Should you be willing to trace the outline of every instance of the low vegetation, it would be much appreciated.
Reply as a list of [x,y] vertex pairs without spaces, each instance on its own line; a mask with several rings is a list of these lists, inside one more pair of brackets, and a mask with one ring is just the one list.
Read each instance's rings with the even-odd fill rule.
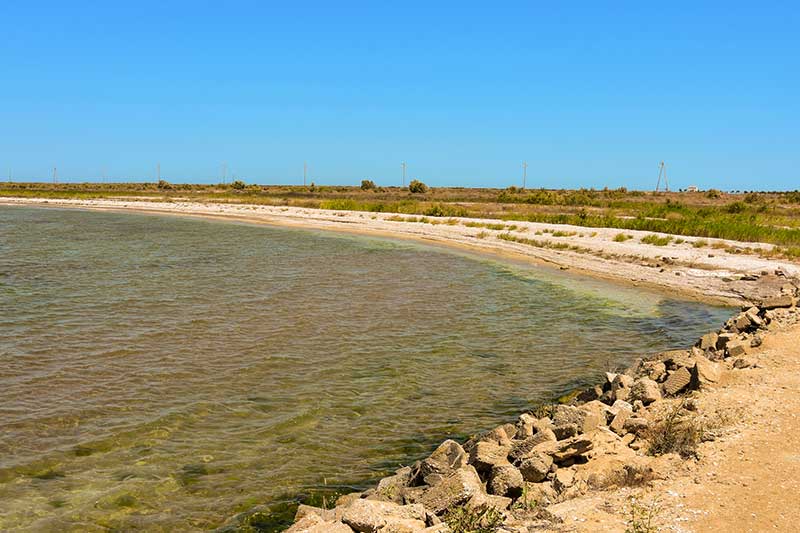
[[444,522],[447,523],[453,533],[492,533],[496,531],[502,523],[504,518],[501,512],[494,507],[474,508],[469,508],[463,505],[449,510],[444,516]]
[[684,401],[675,405],[657,424],[647,430],[645,437],[650,444],[647,452],[651,455],[661,455],[674,452],[684,458],[696,458],[698,445],[702,442],[704,434],[704,428],[698,417],[687,410]]
[[651,234],[641,238],[640,241],[645,244],[650,244],[656,246],[666,246],[674,239],[669,236],[662,236]]
[[228,184],[206,185],[161,182],[139,183],[26,183],[8,182],[0,185],[0,195],[17,197],[91,199],[123,197],[127,199],[181,199],[208,202],[230,202],[376,212],[388,212],[435,217],[493,218],[509,222],[525,221],[549,224],[566,224],[594,228],[617,228],[624,235],[626,231],[641,231],[681,236],[768,243],[782,247],[776,253],[792,257],[800,257],[800,191],[760,193],[751,192],[732,194],[719,191],[659,193],[613,189],[550,190],[509,188],[505,189],[431,188],[419,180],[413,180],[408,187],[377,187],[372,180],[364,180],[361,186],[268,186],[249,184],[238,180]]

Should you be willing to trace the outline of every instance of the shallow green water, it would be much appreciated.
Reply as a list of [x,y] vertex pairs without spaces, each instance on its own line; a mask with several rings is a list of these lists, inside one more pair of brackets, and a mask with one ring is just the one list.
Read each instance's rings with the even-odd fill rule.
[[203,530],[218,526],[236,512],[328,487],[358,487],[396,465],[420,457],[442,438],[463,436],[514,418],[522,410],[649,351],[684,345],[728,317],[729,311],[523,265],[515,265],[404,242],[179,218],[0,206],[0,529],[38,530]]

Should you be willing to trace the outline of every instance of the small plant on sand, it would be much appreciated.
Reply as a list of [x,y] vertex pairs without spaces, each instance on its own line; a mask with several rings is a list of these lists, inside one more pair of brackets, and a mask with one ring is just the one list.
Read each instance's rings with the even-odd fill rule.
[[444,522],[448,525],[453,533],[492,533],[496,531],[502,523],[503,519],[502,513],[493,507],[473,508],[468,508],[462,505],[449,510],[443,517]]
[[702,248],[708,246],[708,242],[706,240],[700,239],[701,240],[697,240],[692,243],[692,246],[696,248]]
[[482,231],[476,235],[476,238],[480,239],[484,239],[491,235],[490,234],[490,233],[486,231]]
[[646,431],[644,437],[649,443],[648,454],[656,456],[675,452],[685,459],[697,456],[697,447],[703,439],[704,429],[695,415],[691,415],[684,407],[686,402],[684,401],[675,405],[661,420]]
[[631,495],[628,502],[627,512],[628,516],[625,533],[655,533],[659,530],[655,523],[658,516],[662,511],[661,505],[659,500],[655,498],[647,503],[641,501]]
[[651,234],[641,238],[640,241],[645,244],[650,244],[656,246],[664,246],[670,243],[673,238],[669,236],[662,237],[655,234]]
[[615,236],[613,240],[616,242],[624,242],[633,238],[633,236],[624,233],[620,233]]

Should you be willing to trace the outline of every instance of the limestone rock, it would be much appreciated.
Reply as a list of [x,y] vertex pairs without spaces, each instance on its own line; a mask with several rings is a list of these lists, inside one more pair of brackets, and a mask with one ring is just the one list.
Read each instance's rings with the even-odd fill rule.
[[426,525],[425,521],[426,515],[425,508],[420,504],[400,505],[393,503],[365,499],[361,499],[352,503],[344,512],[342,516],[342,521],[356,531],[360,533],[374,533],[382,530],[387,531],[409,531],[409,528],[414,527],[418,530],[424,529]]
[[639,378],[633,385],[631,389],[631,399],[635,401],[640,400],[645,405],[647,405],[661,399],[661,394],[659,386],[655,381],[648,378]]
[[586,453],[592,449],[593,445],[592,441],[584,435],[580,435],[563,441],[542,443],[537,447],[537,451],[541,451],[550,455],[555,463],[560,463],[582,455]]
[[491,441],[478,442],[470,451],[469,462],[478,472],[488,475],[494,466],[506,463],[510,449],[499,445]]
[[632,410],[624,409],[620,409],[612,421],[609,427],[612,431],[620,435],[624,434],[625,423],[633,414]]
[[741,356],[746,355],[747,351],[745,343],[738,341],[731,341],[727,343],[726,349],[729,357],[737,357]]
[[667,370],[676,370],[679,368],[684,367],[691,368],[694,364],[694,360],[690,355],[688,350],[670,350],[661,353],[661,360],[665,363]]
[[296,522],[289,528],[284,533],[352,533],[353,531],[350,527],[338,521],[329,521],[323,520],[319,515],[311,513],[305,516]]
[[618,374],[611,384],[611,391],[615,400],[627,400],[630,394],[630,389],[633,384],[634,379],[629,376],[622,374]]
[[514,464],[518,464],[533,451],[535,447],[544,442],[553,441],[557,441],[555,434],[550,430],[548,429],[538,433],[522,441],[516,441],[513,445],[508,455],[508,459]]
[[430,456],[422,461],[414,477],[415,484],[425,484],[432,485],[437,483],[441,478],[466,465],[469,458],[461,445],[454,441],[449,439],[440,444],[437,448]]
[[424,492],[417,501],[436,514],[440,514],[448,508],[465,503],[475,495],[485,493],[480,477],[472,465],[468,465],[457,470],[434,486]]
[[494,495],[516,498],[522,495],[523,477],[520,471],[514,466],[509,463],[496,465],[492,469],[489,480],[488,485],[489,492]]
[[642,372],[650,379],[659,382],[666,378],[666,366],[664,362],[659,360],[653,361],[646,361],[642,363]]
[[544,480],[549,472],[553,462],[553,457],[544,453],[536,452],[532,452],[519,462],[519,469],[524,480],[528,482],[539,482]]
[[669,395],[674,395],[687,388],[691,381],[691,372],[685,367],[681,367],[671,373],[663,385],[664,391]]
[[718,339],[718,334],[715,332],[711,332],[701,336],[696,346],[702,350],[706,350],[716,348],[717,343]]
[[575,474],[574,470],[567,468],[561,468],[556,471],[553,480],[553,486],[556,491],[560,493],[572,486],[575,480]]
[[721,369],[719,364],[711,361],[702,356],[696,357],[696,363],[692,370],[692,388],[702,388],[718,382],[721,376]]
[[624,431],[628,433],[638,434],[645,430],[649,427],[649,423],[647,419],[641,417],[637,417],[631,416],[625,420],[623,427]]

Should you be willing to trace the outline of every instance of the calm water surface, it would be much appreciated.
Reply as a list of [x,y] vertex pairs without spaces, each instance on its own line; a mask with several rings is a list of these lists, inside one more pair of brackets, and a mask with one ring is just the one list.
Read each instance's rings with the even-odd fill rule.
[[241,511],[330,487],[358,487],[400,463],[413,461],[446,436],[460,437],[514,418],[520,411],[644,353],[685,344],[728,317],[729,311],[529,267],[403,242],[248,225],[166,217],[0,206],[0,530],[208,530]]

